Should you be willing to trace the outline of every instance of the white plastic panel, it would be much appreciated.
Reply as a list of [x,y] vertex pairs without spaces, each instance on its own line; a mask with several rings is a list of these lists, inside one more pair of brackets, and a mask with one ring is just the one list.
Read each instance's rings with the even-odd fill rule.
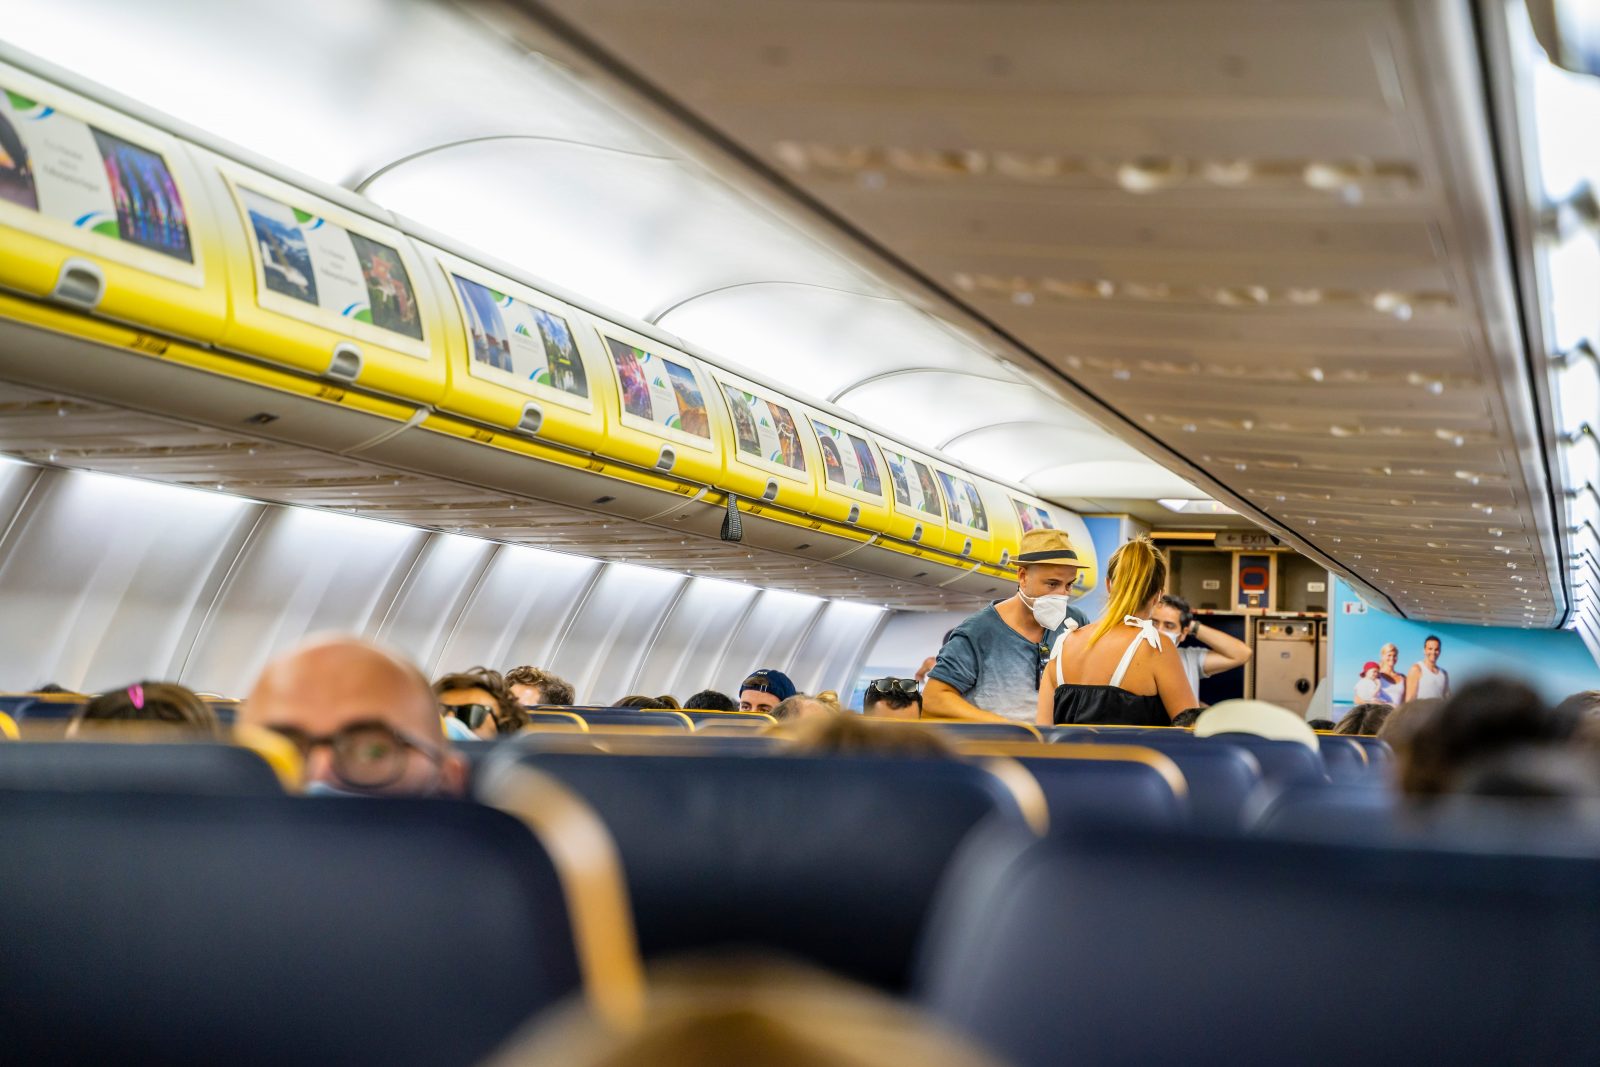
[[775,279],[849,288],[866,285],[860,273],[791,230],[786,230],[746,200],[696,170],[674,160],[613,152],[551,141],[494,141],[462,145],[396,167],[368,187],[368,195],[393,211],[462,240],[474,248],[625,313],[647,319],[691,296],[724,286]]
[[862,666],[883,670],[896,676],[910,677],[926,658],[937,655],[945,634],[959,624],[967,616],[954,612],[894,612],[887,621],[863,657]]
[[877,606],[831,601],[797,652],[791,670],[791,678],[802,691],[813,693],[833,689],[846,698],[868,646],[887,611]]
[[271,508],[238,560],[208,622],[199,635],[180,681],[194,689],[239,695],[269,659],[312,634],[325,631],[368,633],[379,624],[391,580],[412,562],[427,535],[421,530],[305,508]]
[[71,688],[96,689],[174,673],[181,662],[188,621],[206,606],[200,600],[215,569],[226,564],[238,526],[252,519],[255,507],[239,499],[87,473],[26,468],[8,463],[0,466],[0,501],[13,502],[35,472],[39,479],[0,550],[0,682],[10,688],[27,688],[49,681]]
[[724,652],[715,687],[737,699],[737,685],[753,670],[769,667],[788,671],[793,667],[798,649],[827,602],[817,598],[774,590],[764,590],[751,611],[738,626]]
[[670,693],[682,700],[700,690],[728,684],[718,669],[745,613],[760,592],[757,588],[712,579],[694,578],[677,601],[662,624],[635,678],[635,690],[652,694]]
[[548,667],[564,622],[590,585],[601,565],[592,559],[503,544],[494,548],[494,557],[479,581],[434,668],[433,674],[479,665],[500,669],[525,664]]
[[438,533],[429,536],[426,545],[411,567],[393,601],[388,606],[374,638],[411,657],[427,674],[433,675],[450,636],[487,565],[494,555],[496,546],[483,540]]
[[142,0],[137,5],[108,0],[10,0],[5,35],[10,43],[297,170],[336,184],[368,174],[379,165],[440,143],[491,135],[542,136],[605,144],[637,151],[656,150],[659,142],[612,109],[602,105],[551,64],[524,55],[444,5],[405,0],[277,0],[248,13],[238,3],[210,4],[186,0]]
[[570,622],[561,643],[546,666],[573,684],[580,702],[607,704],[635,692],[634,678],[663,619],[683,584],[691,579],[678,573],[614,563],[607,565]]
[[[1025,423],[1100,434],[1086,419],[1026,384],[989,379],[954,370],[905,373],[850,389],[839,397],[838,404],[910,443],[929,450],[940,450],[974,431],[998,424]],[[930,411],[939,411],[938,418],[928,418]]]

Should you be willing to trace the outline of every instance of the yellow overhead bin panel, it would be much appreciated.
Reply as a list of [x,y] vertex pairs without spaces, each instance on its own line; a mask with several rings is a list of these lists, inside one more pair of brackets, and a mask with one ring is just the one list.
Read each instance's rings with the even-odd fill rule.
[[934,469],[945,499],[947,536],[946,552],[985,564],[997,565],[1014,553],[1019,534],[1015,517],[1002,502],[999,488],[966,472],[940,464]]
[[248,355],[420,403],[435,404],[443,395],[446,383],[445,346],[430,347],[442,331],[442,312],[429,287],[418,284],[422,267],[409,240],[386,224],[209,153],[205,156],[215,167],[219,201],[226,205],[231,316],[221,344]]
[[717,440],[723,431],[712,422],[723,417],[722,405],[708,406],[708,394],[713,382],[697,359],[620,326],[593,318],[594,327],[604,349],[616,397],[614,408],[607,412],[608,434],[599,451],[606,457],[703,485],[715,485],[723,480],[723,463]]
[[[819,453],[822,477],[819,481],[815,513],[822,518],[855,524],[877,533],[890,534],[898,527],[889,506],[882,461],[871,434],[831,415],[807,409],[805,415],[810,428],[801,430],[811,434]],[[908,520],[898,524],[905,527],[903,536],[908,539],[914,522]]]
[[613,401],[612,376],[584,313],[560,301],[455,256],[427,246],[420,246],[439,286],[448,292],[455,319],[441,334],[448,353],[448,389],[438,407],[455,414],[584,452],[602,452],[606,431],[605,409]]
[[933,461],[894,442],[879,437],[878,443],[884,459],[892,491],[891,503],[898,525],[909,519],[913,525],[906,539],[921,546],[938,551],[946,550],[946,519]]
[[800,431],[805,411],[783,395],[721,370],[710,372],[719,404],[728,409],[720,444],[727,470],[720,487],[738,495],[802,513],[810,513],[816,504],[816,480],[822,465],[813,435]]
[[223,333],[227,306],[223,250],[194,161],[180,142],[157,130],[5,64],[0,64],[0,286],[185,338],[211,343]]

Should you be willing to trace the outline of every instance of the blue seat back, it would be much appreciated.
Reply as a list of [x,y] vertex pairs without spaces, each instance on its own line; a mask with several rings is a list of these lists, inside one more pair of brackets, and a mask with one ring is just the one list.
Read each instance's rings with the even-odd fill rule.
[[1324,782],[1328,780],[1326,766],[1320,754],[1297,742],[1265,739],[1251,734],[1225,733],[1196,739],[1206,744],[1229,744],[1244,748],[1256,757],[1262,768],[1263,781],[1269,785],[1277,787],[1306,783]]
[[1180,794],[1160,771],[1146,762],[1019,756],[1015,757],[1037,780],[1046,798],[1052,832],[1088,820],[1103,822],[1129,822],[1147,825],[1177,826],[1187,824],[1190,817],[1186,782]]
[[1385,788],[1376,788],[1367,783],[1345,784],[1305,784],[1288,786],[1267,796],[1252,821],[1255,832],[1276,836],[1326,841],[1372,841],[1393,833],[1399,800],[1396,794]]
[[681,712],[669,711],[625,709],[608,710],[568,709],[582,718],[591,726],[643,726],[662,727],[689,732],[693,724]]
[[[1211,830],[1234,831],[1242,827],[1247,805],[1262,782],[1261,767],[1255,756],[1242,747],[1199,743],[1192,738],[1141,736],[1136,743],[1139,747],[1150,748],[1172,759],[1183,773],[1189,788],[1189,811],[1195,827]],[[1057,743],[1128,744],[1104,734],[1058,736]]]
[[96,790],[101,791],[168,792],[242,796],[271,796],[283,793],[278,777],[264,759],[251,749],[216,743],[110,743],[79,741],[29,742],[0,745],[0,789]]
[[11,714],[17,722],[28,721],[66,721],[77,715],[85,706],[83,701],[49,700],[30,698],[20,702]]
[[628,882],[643,956],[747,944],[800,957],[855,979],[898,991],[907,982],[909,962],[940,876],[968,833],[987,820],[1021,820],[1014,800],[995,778],[977,766],[946,760],[863,757],[615,756],[532,751],[520,760],[563,781],[596,808],[617,841]]
[[249,1067],[299,1062],[475,1065],[534,1013],[578,988],[579,971],[561,885],[546,853],[520,822],[497,811],[461,801],[392,799],[228,798],[147,794],[0,792],[0,855],[5,856],[4,900],[0,912],[0,984],[5,990],[5,1059],[20,1064],[160,1063],[180,1067],[226,1063]]
[[1111,832],[1088,828],[1033,843],[1001,872],[958,872],[920,967],[922,1002],[1016,1067],[1082,1063],[1587,1063],[1600,1039],[1594,992],[1600,985],[1600,858],[1489,855],[1428,849],[1355,847],[1245,838],[1204,838],[1123,827]]
[[1380,768],[1388,768],[1394,765],[1394,753],[1392,747],[1386,742],[1375,737],[1356,735],[1339,735],[1351,742],[1360,745],[1368,756],[1369,766]]
[[952,740],[979,740],[1035,742],[1041,739],[1035,728],[1018,723],[934,721],[922,721],[917,724],[923,728],[937,731],[946,735]]
[[1377,783],[1383,781],[1382,771],[1372,766],[1363,747],[1347,737],[1323,735],[1318,738],[1320,752],[1329,780],[1335,783]]

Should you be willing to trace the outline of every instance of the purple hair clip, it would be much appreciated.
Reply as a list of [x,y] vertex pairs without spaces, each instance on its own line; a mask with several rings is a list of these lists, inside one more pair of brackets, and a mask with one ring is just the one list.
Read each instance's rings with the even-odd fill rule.
[[143,710],[145,702],[145,696],[143,688],[139,683],[129,687],[127,692],[136,710]]

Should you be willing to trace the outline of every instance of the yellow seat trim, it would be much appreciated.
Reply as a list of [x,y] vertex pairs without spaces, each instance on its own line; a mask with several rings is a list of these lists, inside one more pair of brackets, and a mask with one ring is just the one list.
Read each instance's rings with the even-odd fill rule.
[[1176,797],[1188,798],[1190,786],[1180,768],[1170,757],[1156,750],[1131,744],[1087,744],[1057,743],[1035,744],[1024,742],[985,741],[957,742],[957,750],[964,755],[985,757],[1002,756],[1054,759],[1069,759],[1108,762],[1137,762],[1151,767],[1161,774]]

